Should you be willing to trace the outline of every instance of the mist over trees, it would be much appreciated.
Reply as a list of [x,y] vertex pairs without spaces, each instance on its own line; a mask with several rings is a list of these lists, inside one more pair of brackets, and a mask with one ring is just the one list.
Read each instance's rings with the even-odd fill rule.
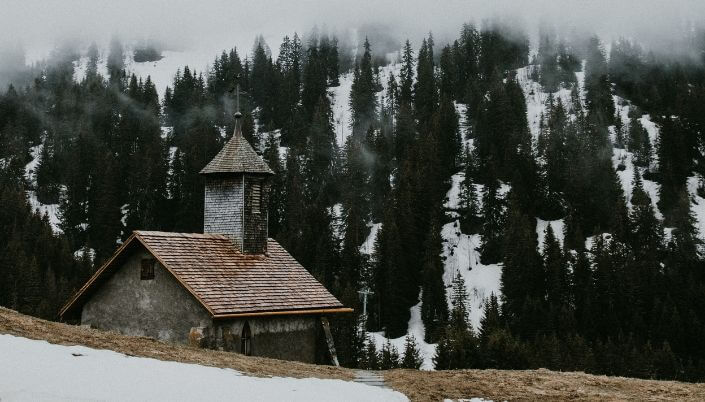
[[[61,53],[26,85],[6,87],[0,98],[0,305],[52,320],[61,305],[135,229],[202,232],[204,183],[198,172],[220,149],[233,132],[235,104],[231,89],[240,85],[245,136],[275,172],[269,202],[269,233],[346,305],[362,311],[358,290],[371,289],[367,317],[334,317],[333,328],[342,365],[375,369],[421,366],[417,340],[407,335],[411,308],[420,302],[426,342],[439,345],[433,360],[437,369],[478,368],[579,370],[614,375],[695,381],[705,380],[705,267],[688,188],[688,178],[705,176],[702,148],[705,130],[705,61],[678,60],[644,52],[637,43],[625,40],[612,43],[609,55],[598,37],[566,38],[544,27],[532,58],[527,34],[508,32],[501,24],[463,25],[457,38],[439,45],[430,32],[415,50],[408,41],[400,45],[398,75],[380,73],[389,46],[365,37],[355,58],[341,49],[338,38],[325,34],[284,36],[276,59],[261,36],[249,50],[231,48],[216,56],[207,72],[180,67],[165,93],[159,95],[150,77],[140,78],[125,70],[125,46],[115,39],[107,49],[107,77],[99,74],[97,48],[89,48],[85,78],[74,81],[74,53]],[[449,288],[444,283],[443,225],[454,220],[457,213],[463,234],[480,234],[481,264],[502,264],[502,294],[487,297],[479,329],[470,324],[467,286],[458,271]],[[524,67],[548,95],[538,138],[531,138],[525,96],[516,71]],[[329,90],[339,85],[342,73],[351,73],[349,137],[338,144]],[[614,147],[632,152],[637,169],[628,201],[612,161]],[[61,233],[53,233],[48,218],[32,212],[27,191],[43,204],[58,204]],[[460,208],[452,211],[444,206],[453,175],[463,171]],[[388,344],[378,351],[366,333],[381,331],[390,339],[407,336],[403,352]],[[554,233],[549,224],[539,248],[535,219],[564,220],[564,233]],[[627,126],[616,113],[614,94],[633,102]],[[659,184],[659,218],[644,187],[644,179]],[[373,223],[381,223],[371,255],[360,251]],[[647,112],[661,130],[654,144],[640,119]],[[35,157],[39,160],[30,176],[24,169]],[[574,73],[584,72],[584,95]],[[570,103],[551,93],[568,90]],[[704,35],[692,45],[705,51]],[[155,49],[145,49],[144,58],[156,58]]]

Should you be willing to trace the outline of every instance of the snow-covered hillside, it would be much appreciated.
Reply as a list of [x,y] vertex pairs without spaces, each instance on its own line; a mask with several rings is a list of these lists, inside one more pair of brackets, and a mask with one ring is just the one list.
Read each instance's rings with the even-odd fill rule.
[[[475,330],[480,329],[480,322],[483,316],[484,302],[493,294],[499,297],[501,293],[501,277],[502,269],[501,264],[495,264],[485,265],[480,262],[481,255],[479,249],[483,239],[478,233],[470,234],[462,233],[460,229],[460,221],[457,219],[442,226],[441,234],[444,244],[442,257],[444,258],[444,271],[443,280],[449,291],[455,274],[459,271],[464,280],[469,293],[470,321]],[[451,181],[452,185],[447,195],[446,208],[453,210],[458,209],[460,202],[460,186],[465,179],[463,171],[453,176]],[[508,185],[502,184],[499,193],[504,196],[511,189]],[[482,194],[484,185],[474,184],[476,193]],[[448,290],[447,296],[450,309],[450,294]],[[481,208],[481,198],[477,201]],[[451,212],[451,216],[456,215]]]
[[328,400],[333,401],[402,401],[409,400],[402,394],[392,390],[339,380],[310,378],[300,379],[275,377],[265,378],[248,377],[234,370],[129,356],[107,350],[101,350],[78,346],[65,346],[8,335],[0,335],[0,401],[107,401],[111,400],[120,401],[133,400],[156,401],[218,400],[265,401],[279,400],[294,401]]
[[[203,48],[177,51],[169,50],[162,51],[162,59],[151,62],[134,62],[132,46],[126,46],[124,50],[125,57],[124,61],[126,70],[129,75],[133,73],[144,80],[149,76],[157,89],[160,99],[162,99],[167,86],[171,86],[177,70],[183,70],[184,66],[188,66],[193,71],[206,74],[208,68],[223,49]],[[88,60],[88,56],[83,56],[78,60],[74,62],[74,79],[79,82],[85,77]],[[97,68],[98,72],[104,77],[108,76],[107,65],[107,47],[100,52]]]

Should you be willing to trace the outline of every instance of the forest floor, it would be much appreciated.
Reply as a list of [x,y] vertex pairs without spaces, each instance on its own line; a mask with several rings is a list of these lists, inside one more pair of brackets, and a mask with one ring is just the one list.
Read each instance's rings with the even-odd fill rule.
[[[705,401],[705,384],[644,380],[616,377],[599,376],[582,373],[563,373],[540,369],[519,371],[507,370],[458,370],[433,372],[413,370],[391,370],[383,373],[385,384],[416,401],[479,398],[490,400],[586,400],[615,401],[620,400],[659,401],[670,400],[689,401]],[[80,345],[98,349],[107,349],[129,355],[233,369],[253,376],[306,377],[339,379],[351,381],[355,378],[355,370],[254,357],[245,357],[238,354],[180,346],[158,341],[150,338],[125,336],[120,334],[47,321],[28,316],[0,307],[0,334],[9,334],[31,339],[45,340],[50,343],[64,345]]]

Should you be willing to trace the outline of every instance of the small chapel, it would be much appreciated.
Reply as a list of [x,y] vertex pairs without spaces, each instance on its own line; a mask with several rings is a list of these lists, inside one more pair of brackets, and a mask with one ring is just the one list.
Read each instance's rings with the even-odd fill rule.
[[273,172],[242,135],[241,115],[238,111],[233,136],[216,156],[199,172],[205,177],[204,233],[179,233],[135,230],[107,262],[68,300],[59,312],[60,320],[99,329],[251,355],[314,363],[337,363],[327,317],[333,314],[350,313],[354,310],[344,306],[276,241],[268,237],[268,195]]

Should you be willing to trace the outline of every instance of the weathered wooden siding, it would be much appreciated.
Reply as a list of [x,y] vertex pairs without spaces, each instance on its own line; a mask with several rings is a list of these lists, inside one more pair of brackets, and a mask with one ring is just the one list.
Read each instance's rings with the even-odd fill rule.
[[[244,237],[243,252],[255,254],[263,254],[267,252],[268,218],[268,208],[269,180],[263,177],[259,177],[245,176],[245,192]],[[253,191],[256,186],[260,189]]]
[[243,231],[243,174],[226,176],[206,177],[204,208],[204,233],[222,234],[230,238],[237,247],[241,249],[242,245]]

